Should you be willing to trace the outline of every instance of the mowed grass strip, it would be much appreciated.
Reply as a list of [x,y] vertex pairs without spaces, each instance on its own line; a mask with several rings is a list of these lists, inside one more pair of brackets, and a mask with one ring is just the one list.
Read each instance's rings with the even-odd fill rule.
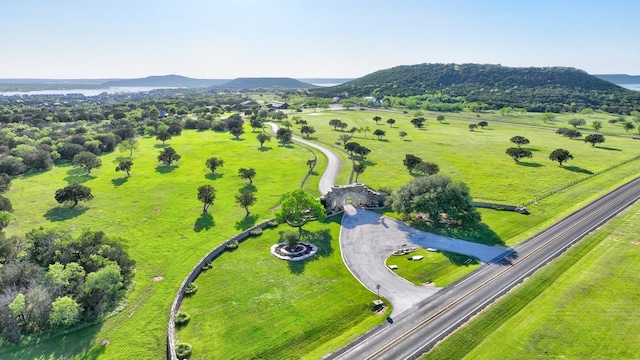
[[636,358],[640,352],[638,337],[640,330],[640,319],[637,304],[640,299],[638,288],[640,281],[640,244],[637,235],[640,231],[640,205],[636,204],[593,234],[588,236],[560,257],[528,279],[426,355],[423,359],[487,359],[558,358],[581,359],[589,358],[628,359]]
[[[128,297],[128,306],[121,312],[100,325],[69,336],[54,338],[0,356],[4,358],[70,358],[101,354],[106,358],[164,358],[166,345],[165,337],[169,309],[179,285],[196,262],[212,248],[252,224],[270,218],[281,194],[298,187],[307,169],[306,162],[313,155],[297,146],[281,147],[273,140],[260,149],[254,134],[248,128],[239,141],[227,133],[186,131],[167,142],[166,146],[173,146],[182,157],[173,167],[167,167],[158,162],[157,156],[163,147],[153,138],[140,138],[140,148],[132,154],[134,164],[129,179],[123,172],[114,172],[117,162],[129,153],[114,152],[100,157],[103,165],[86,176],[69,166],[58,166],[50,171],[18,177],[13,180],[11,189],[6,195],[13,203],[16,222],[8,228],[8,235],[23,233],[37,226],[55,227],[79,233],[84,228],[103,230],[107,235],[124,237],[129,254],[137,263],[134,289]],[[70,182],[81,182],[92,189],[95,199],[70,210],[61,206],[53,200],[55,191]],[[211,217],[201,215],[202,204],[197,199],[197,187],[210,183],[216,190],[216,200],[210,210]],[[250,209],[251,217],[245,218],[245,210],[237,205],[233,197],[241,189],[254,191],[258,200]],[[205,166],[206,159],[212,156],[223,159],[225,163],[213,177]],[[253,167],[257,173],[252,186],[237,176],[240,167]],[[318,174],[310,177],[305,187],[317,193]]]
[[[333,344],[333,349],[346,344],[349,338],[340,336],[357,328],[361,332],[386,319],[372,312],[372,302],[376,296],[358,283],[344,266],[339,251],[340,215],[329,219],[322,223],[314,222],[304,225],[302,239],[318,246],[318,253],[308,260],[297,262],[283,261],[270,254],[270,247],[279,241],[279,232],[293,229],[285,225],[265,230],[262,235],[242,242],[237,250],[224,253],[212,262],[212,268],[203,272],[195,282],[199,289],[195,295],[185,298],[181,309],[191,316],[190,322],[178,331],[178,340],[190,343],[193,347],[193,359],[215,358],[236,359],[260,358],[269,359],[301,358],[307,356],[322,344],[323,349],[338,336],[340,342]],[[324,354],[320,353],[310,358],[318,358]]]
[[[399,267],[393,271],[398,275],[408,280],[414,284],[420,286],[428,284],[432,286],[445,287],[464,277],[479,267],[479,262],[475,259],[462,255],[452,253],[440,252],[433,252],[421,248],[414,252],[401,256],[390,256],[386,262],[387,266],[394,265]],[[422,260],[417,261],[409,260],[413,256],[425,256]],[[470,263],[465,264],[468,258]]]

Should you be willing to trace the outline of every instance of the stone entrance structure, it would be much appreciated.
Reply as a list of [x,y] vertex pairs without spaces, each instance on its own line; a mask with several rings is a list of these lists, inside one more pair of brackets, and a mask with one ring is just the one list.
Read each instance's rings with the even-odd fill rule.
[[320,198],[321,202],[325,207],[328,212],[339,212],[344,210],[344,204],[350,204],[357,208],[379,208],[384,206],[384,202],[386,198],[386,194],[374,191],[368,188],[363,184],[350,184],[352,185],[332,186],[331,190],[325,195]]

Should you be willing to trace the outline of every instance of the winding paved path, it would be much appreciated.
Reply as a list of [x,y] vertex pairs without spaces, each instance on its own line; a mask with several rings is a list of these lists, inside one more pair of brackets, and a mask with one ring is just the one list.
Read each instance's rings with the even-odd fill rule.
[[[322,152],[328,158],[327,166],[320,179],[318,187],[320,191],[323,195],[329,192],[334,184],[341,167],[342,167],[342,162],[339,156],[334,152],[322,146],[316,144],[296,137],[291,137],[295,141],[301,143],[307,146],[312,147]],[[275,134],[279,128],[277,124],[269,122],[268,125],[270,125]]]

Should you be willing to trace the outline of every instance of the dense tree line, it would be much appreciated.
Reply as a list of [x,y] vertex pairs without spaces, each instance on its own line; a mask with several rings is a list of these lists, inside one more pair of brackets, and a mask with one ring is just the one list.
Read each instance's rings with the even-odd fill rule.
[[134,262],[123,249],[123,239],[110,237],[99,231],[85,231],[75,238],[63,231],[43,228],[30,230],[24,237],[13,236],[9,237],[0,232],[0,326],[0,337],[5,340],[18,343],[24,335],[37,333],[43,330],[74,325],[79,322],[95,320],[114,308],[122,298],[133,277]]
[[375,72],[355,80],[334,87],[309,90],[314,96],[324,97],[341,96],[346,93],[356,97],[372,96],[382,100],[382,106],[405,106],[409,108],[420,108],[436,111],[456,111],[468,106],[472,103],[485,104],[487,109],[497,110],[504,107],[520,108],[535,112],[577,112],[586,107],[613,113],[629,114],[632,110],[640,110],[640,94],[587,74],[586,72],[572,68],[560,67],[540,67],[516,68],[497,65],[465,64],[421,64],[417,65],[401,66]]
[[[135,136],[153,136],[164,142],[181,133],[184,128],[227,131],[237,137],[244,133],[241,115],[234,115],[223,120],[218,118],[223,111],[241,111],[243,98],[237,95],[196,93],[179,96],[170,93],[162,96],[149,95],[135,100],[68,96],[26,96],[19,99],[5,98],[0,99],[0,172],[13,176],[32,170],[48,170],[58,162],[73,161],[74,166],[83,167],[89,172],[100,165],[100,160],[93,157],[120,148],[131,153],[136,149]],[[277,112],[267,111],[265,116],[272,117]]]

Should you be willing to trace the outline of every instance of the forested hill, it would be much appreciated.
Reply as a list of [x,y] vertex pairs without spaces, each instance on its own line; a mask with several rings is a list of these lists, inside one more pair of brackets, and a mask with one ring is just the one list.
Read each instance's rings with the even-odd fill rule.
[[214,87],[215,88],[240,90],[245,89],[288,89],[311,88],[316,86],[291,78],[273,78],[265,77],[263,78],[237,78],[231,81]]
[[539,67],[517,68],[498,65],[474,64],[420,64],[393,67],[385,70],[381,70],[338,86],[313,90],[318,96],[334,96],[347,93],[351,96],[373,96],[380,99],[386,96],[403,97],[439,94],[459,101],[485,103],[494,108],[508,106],[525,108],[531,111],[569,111],[575,108],[591,107],[613,112],[628,112],[634,109],[640,109],[640,93],[628,90],[574,68],[562,67]]

